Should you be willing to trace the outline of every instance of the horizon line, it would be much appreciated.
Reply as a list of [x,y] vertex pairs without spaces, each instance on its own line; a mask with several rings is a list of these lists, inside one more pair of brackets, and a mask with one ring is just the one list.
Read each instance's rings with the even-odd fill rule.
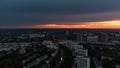
[[115,29],[119,30],[120,28],[0,28],[1,29],[109,29],[107,30],[112,29],[114,29],[117,30]]

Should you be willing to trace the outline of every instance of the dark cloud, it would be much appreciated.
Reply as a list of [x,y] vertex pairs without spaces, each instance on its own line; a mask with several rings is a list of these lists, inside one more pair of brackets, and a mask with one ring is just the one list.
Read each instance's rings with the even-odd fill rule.
[[104,21],[109,20],[120,19],[120,12],[119,14],[120,8],[120,0],[0,0],[0,26],[3,26],[21,25],[19,26],[23,25],[40,24],[54,23],[59,24],[66,24],[60,22],[82,22],[80,23],[89,22]]

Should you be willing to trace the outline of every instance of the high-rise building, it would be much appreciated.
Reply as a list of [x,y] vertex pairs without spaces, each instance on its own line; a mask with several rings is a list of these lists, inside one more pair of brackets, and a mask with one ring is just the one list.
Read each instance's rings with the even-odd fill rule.
[[76,58],[76,64],[77,62],[76,67],[77,68],[90,68],[90,58],[86,57],[78,56]]
[[75,68],[90,68],[90,58],[86,56],[88,56],[88,50],[83,48],[83,45],[74,45],[74,47],[73,47],[75,51],[76,55],[76,57],[75,66],[74,64]]
[[77,33],[77,42],[83,42],[83,34],[81,33]]
[[98,42],[98,36],[87,36],[87,42]]
[[76,51],[75,49],[77,56],[88,56],[88,50],[84,49],[77,49]]
[[107,33],[101,33],[99,36],[99,41],[102,42],[108,42],[108,37]]

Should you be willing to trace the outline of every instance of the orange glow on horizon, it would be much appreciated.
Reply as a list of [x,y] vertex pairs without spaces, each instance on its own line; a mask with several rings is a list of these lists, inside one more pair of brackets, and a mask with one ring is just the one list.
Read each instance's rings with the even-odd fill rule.
[[[10,27],[8,26],[4,27],[6,26],[1,27],[0,25],[0,28],[7,28],[5,27],[10,28],[54,28],[52,29],[57,28],[64,28],[68,29],[71,28],[75,29],[82,28],[93,29],[91,28],[96,29],[120,29],[120,20],[112,20],[114,21],[110,21],[96,22],[83,22],[85,23],[77,22],[71,22],[67,23],[69,22],[64,23],[66,22],[62,22],[59,24],[40,24],[36,25],[35,23],[35,25],[31,25],[19,26],[12,26]],[[63,24],[62,25],[62,23],[63,23]]]
[[110,28],[115,29],[113,28],[117,29],[115,28],[119,29],[120,27],[120,21],[118,20],[114,20],[116,21],[110,21],[96,22],[91,22],[81,23],[77,22],[77,24],[74,24],[74,22],[70,22],[70,24],[65,24],[67,25],[61,24],[63,25],[59,24],[48,24],[36,25],[30,26],[26,26],[26,28],[77,28],[75,29],[80,28],[104,28],[109,29]]

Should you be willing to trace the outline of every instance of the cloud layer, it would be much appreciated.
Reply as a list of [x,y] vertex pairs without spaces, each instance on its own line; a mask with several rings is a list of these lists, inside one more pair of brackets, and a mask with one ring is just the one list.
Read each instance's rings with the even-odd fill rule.
[[116,20],[120,20],[120,0],[0,0],[0,27],[7,26],[18,26],[33,25],[42,24],[40,25],[47,24],[54,24],[67,25],[65,24],[73,25],[80,24],[88,22],[94,22],[107,21]]

